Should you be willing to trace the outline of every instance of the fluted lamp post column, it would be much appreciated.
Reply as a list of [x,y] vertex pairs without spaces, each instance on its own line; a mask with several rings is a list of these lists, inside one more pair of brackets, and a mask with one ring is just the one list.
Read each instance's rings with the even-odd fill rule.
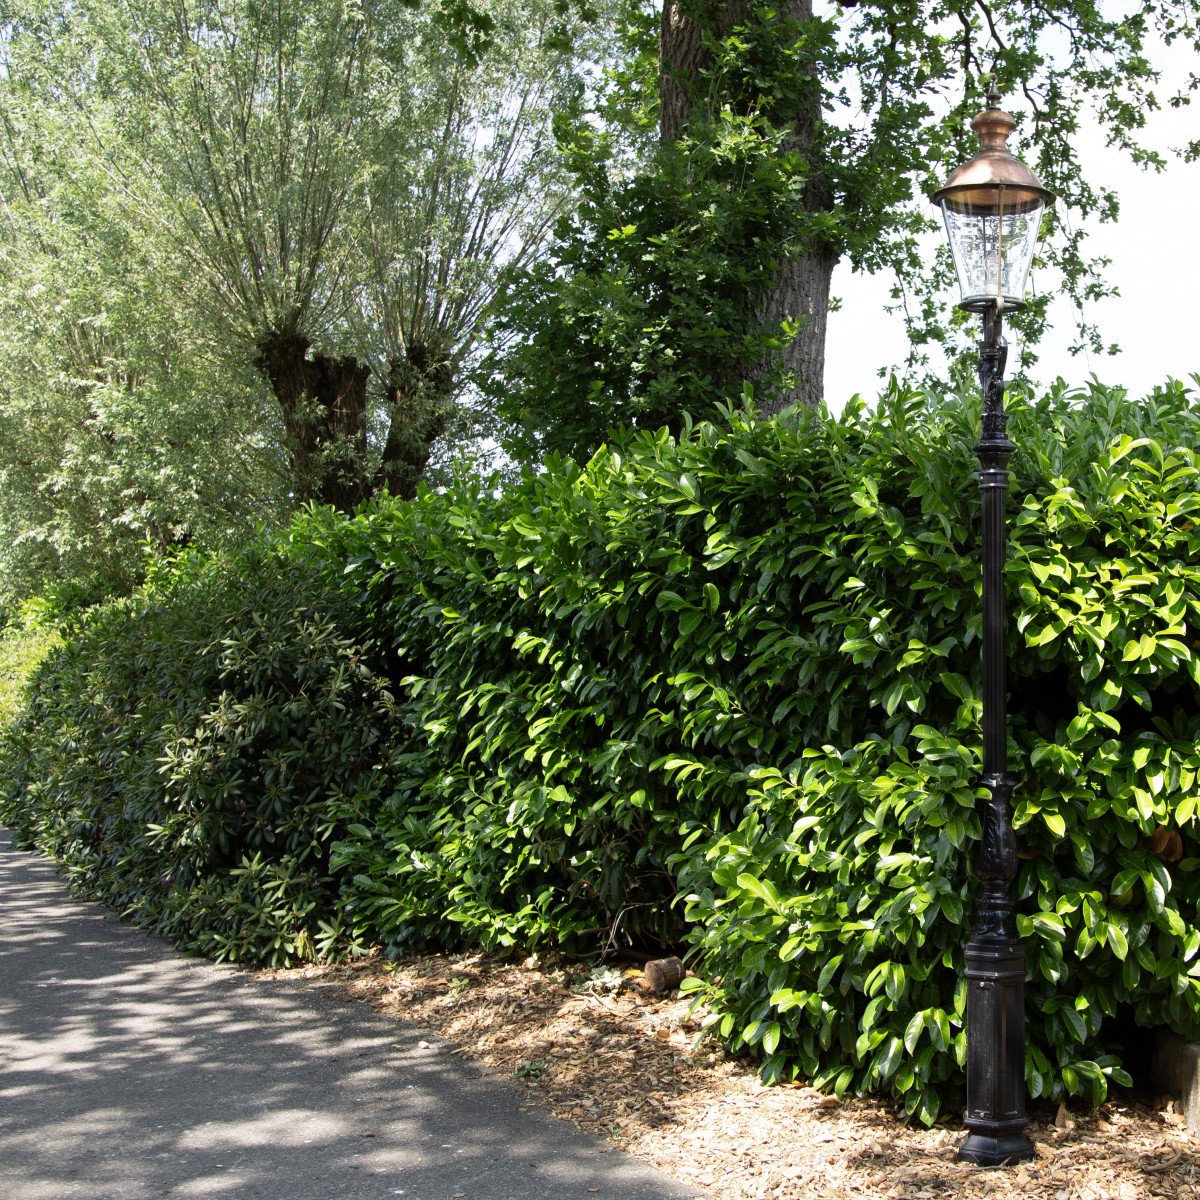
[[983,110],[971,121],[982,147],[970,161],[958,168],[932,198],[943,214],[961,289],[960,308],[984,317],[978,369],[983,395],[982,435],[974,450],[979,458],[982,505],[983,714],[982,837],[975,866],[980,883],[974,927],[966,948],[967,1136],[958,1151],[958,1159],[992,1167],[1032,1159],[1035,1153],[1026,1133],[1024,1062],[1024,947],[1016,932],[1011,891],[1018,862],[1009,806],[1013,783],[1007,771],[1006,617],[1003,581],[1008,460],[1014,447],[1007,437],[1003,398],[1007,347],[1002,332],[1003,314],[1024,306],[1025,283],[1038,240],[1042,215],[1055,198],[1005,146],[1016,122],[999,108],[1000,96],[993,89]]

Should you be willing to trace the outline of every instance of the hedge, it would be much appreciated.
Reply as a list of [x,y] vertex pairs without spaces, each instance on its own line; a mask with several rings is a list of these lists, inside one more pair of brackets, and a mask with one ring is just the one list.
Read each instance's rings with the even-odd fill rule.
[[336,906],[337,887],[328,867],[330,846],[382,787],[380,746],[391,736],[392,703],[383,681],[371,671],[369,652],[346,636],[344,606],[302,554],[256,544],[230,556],[190,554],[160,565],[138,595],[93,608],[35,670],[21,715],[0,734],[0,815],[20,842],[61,859],[77,889],[186,947],[222,959],[277,964],[349,948]]
[[48,652],[60,642],[58,615],[50,605],[31,599],[20,605],[9,621],[0,628],[0,730],[22,715],[28,682]]
[[[873,412],[854,406],[841,417],[698,426],[679,441],[646,433],[579,470],[558,462],[497,502],[459,494],[376,508],[349,524],[315,516],[303,534],[324,545],[369,628],[390,639],[390,673],[417,739],[375,824],[355,827],[335,855],[350,919],[385,944],[684,937],[715,1033],[762,1058],[767,1079],[804,1078],[839,1091],[888,1091],[928,1122],[957,1087],[964,1053],[960,975],[972,894],[967,864],[979,833],[978,502],[971,451],[979,414],[969,403],[894,388]],[[1197,645],[1196,410],[1186,389],[1171,385],[1139,405],[1098,386],[1014,402],[1015,495],[1007,585],[1013,601],[1012,746],[1021,845],[1019,928],[1029,944],[1029,1086],[1034,1097],[1103,1096],[1109,1079],[1126,1080],[1104,1022],[1126,1004],[1138,1023],[1200,1033],[1200,938],[1196,926]]]
[[[759,1056],[768,1080],[801,1078],[840,1092],[886,1092],[926,1123],[958,1099],[964,1050],[960,972],[974,894],[968,866],[978,834],[979,718],[978,498],[971,450],[979,414],[970,402],[892,387],[873,412],[856,403],[837,419],[799,414],[755,425],[730,412],[727,424],[631,435],[581,469],[559,461],[498,497],[469,487],[372,506],[350,521],[320,510],[301,517],[273,552],[285,561],[318,561],[343,654],[374,638],[359,708],[361,783],[342,788],[332,854],[308,894],[338,931],[324,947],[379,941],[394,952],[417,946],[559,944],[586,951],[632,943],[686,943],[711,1030],[735,1049]],[[1015,464],[1007,586],[1011,605],[1011,749],[1020,847],[1019,924],[1029,949],[1027,1082],[1034,1097],[1103,1096],[1108,1080],[1126,1081],[1112,1017],[1200,1034],[1197,819],[1200,659],[1195,407],[1191,393],[1174,383],[1137,404],[1095,383],[1083,392],[1012,397]],[[70,808],[89,788],[86,763],[47,802],[33,744],[8,812]],[[69,690],[75,676],[54,665],[39,686]],[[287,621],[279,622],[278,655],[291,656]],[[222,770],[248,760],[235,746]],[[286,954],[319,949],[292,939]],[[321,776],[329,788],[348,759]],[[265,932],[240,952],[270,946]]]

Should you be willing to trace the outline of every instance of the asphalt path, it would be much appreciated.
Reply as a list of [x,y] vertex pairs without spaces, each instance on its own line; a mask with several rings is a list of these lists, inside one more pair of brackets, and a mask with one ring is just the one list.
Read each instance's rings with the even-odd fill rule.
[[535,1110],[521,1112],[522,1093],[471,1068],[431,1033],[378,1016],[363,1004],[343,1001],[309,981],[278,982],[183,955],[99,907],[71,897],[52,863],[13,849],[7,832],[0,830],[0,1197],[7,1200],[146,1200],[161,1197],[212,1197],[239,1200],[593,1200],[703,1200],[700,1194]]

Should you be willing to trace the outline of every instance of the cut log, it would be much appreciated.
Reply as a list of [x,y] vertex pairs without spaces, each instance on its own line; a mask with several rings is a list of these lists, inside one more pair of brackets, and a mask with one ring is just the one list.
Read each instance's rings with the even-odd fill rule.
[[648,961],[644,966],[643,977],[647,988],[655,993],[662,994],[678,986],[685,976],[685,969],[680,959],[676,956]]

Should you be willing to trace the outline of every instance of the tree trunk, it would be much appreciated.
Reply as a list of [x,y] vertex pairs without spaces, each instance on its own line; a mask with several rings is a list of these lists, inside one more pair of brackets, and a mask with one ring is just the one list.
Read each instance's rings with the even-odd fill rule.
[[711,10],[704,10],[693,0],[664,0],[660,31],[660,139],[663,144],[678,140],[686,129],[689,112],[697,100],[696,85],[702,73],[712,65],[712,55],[704,44],[703,36],[706,24],[716,32],[732,24],[741,5],[712,6]]
[[[795,376],[794,389],[758,396],[759,414],[765,418],[796,402],[811,407],[822,401],[826,330],[831,277],[838,255],[832,248],[819,243],[783,263],[774,279],[762,294],[746,296],[747,309],[762,323],[778,327],[785,319],[798,322],[798,334],[780,351],[777,359],[764,361],[746,372],[753,383],[781,364]],[[748,14],[744,2],[706,6],[697,0],[665,0],[660,33],[660,134],[663,142],[678,140],[686,131],[690,113],[730,99],[710,83],[708,93],[702,93],[705,73],[714,63],[703,43],[705,33],[720,39]],[[811,102],[802,105],[790,120],[785,145],[813,165],[812,146],[821,118],[819,98],[815,91]],[[833,194],[823,171],[812,169],[804,190],[804,206],[812,213],[833,208]],[[781,0],[777,20],[804,21],[812,18],[812,0]],[[752,106],[756,97],[745,94],[737,107]]]
[[[799,327],[794,337],[783,346],[779,354],[783,366],[794,376],[795,386],[791,391],[777,390],[756,396],[758,414],[765,419],[794,404],[814,408],[824,399],[824,363],[831,276],[838,257],[831,250],[818,248],[814,252],[797,257],[784,264],[772,287],[762,298],[756,312],[763,324],[776,326],[788,319],[798,320]],[[752,383],[777,363],[765,361],[747,373]]]
[[643,968],[643,980],[647,989],[657,994],[662,994],[677,987],[686,976],[686,971],[681,960],[677,956],[648,961]]
[[272,332],[260,339],[258,365],[270,383],[281,408],[297,499],[332,505],[349,512],[371,492],[367,461],[367,386],[370,370],[352,357],[338,359],[323,355],[309,356],[310,342],[298,334]]
[[413,343],[406,347],[404,359],[392,359],[386,387],[390,424],[379,470],[379,481],[394,496],[411,500],[427,466],[434,443],[445,429],[450,411],[449,397],[453,379],[453,370],[448,360],[422,343]]

